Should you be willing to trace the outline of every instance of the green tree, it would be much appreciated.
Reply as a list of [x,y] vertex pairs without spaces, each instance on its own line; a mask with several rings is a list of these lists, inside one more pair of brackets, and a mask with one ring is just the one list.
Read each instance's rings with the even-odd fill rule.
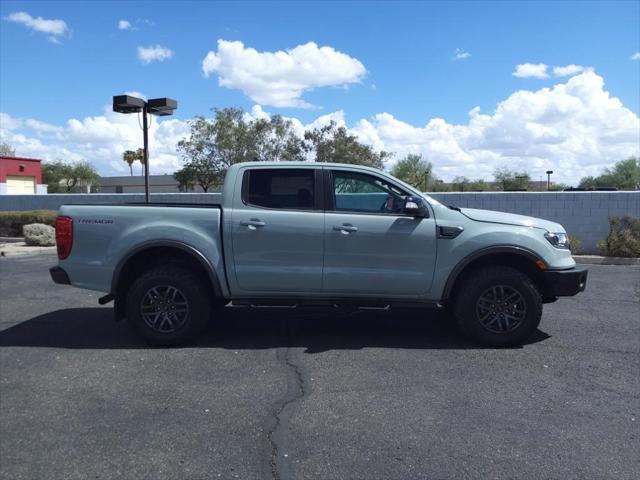
[[621,190],[636,190],[640,189],[640,159],[633,157],[618,162],[611,168],[606,168],[601,176],[593,177],[591,176],[582,178],[579,185],[581,187],[610,187],[617,188]]
[[569,185],[562,183],[552,183],[554,184],[550,185],[550,191],[562,191],[566,189],[570,188]]
[[14,157],[16,156],[16,152],[14,148],[9,144],[5,142],[1,142],[0,145],[0,156],[5,156]]
[[494,178],[497,183],[499,183],[504,191],[525,190],[529,187],[530,178],[529,174],[525,172],[517,172],[512,170],[507,167],[500,168],[497,168],[494,172]]
[[432,192],[446,192],[451,191],[451,186],[440,179],[434,179],[434,181],[430,186],[429,191]]
[[66,169],[66,165],[62,160],[58,160],[51,162],[44,162],[42,165],[42,175],[43,183],[48,185],[47,189],[49,193],[59,193],[65,191],[61,183],[66,173],[69,173]]
[[452,185],[453,189],[462,192],[467,191],[469,190],[470,180],[466,177],[462,176],[458,176],[453,179]]
[[250,122],[249,129],[251,140],[255,148],[255,153],[254,158],[263,161],[301,161],[305,160],[304,142],[296,134],[293,128],[292,122],[278,115],[267,119],[258,119]]
[[[221,183],[228,167],[237,161],[246,161],[245,153],[240,146],[246,141],[246,132],[243,125],[241,113],[237,115],[237,109],[225,109],[215,111],[215,119],[211,121],[201,117],[196,117],[190,124],[190,135],[179,142],[177,147],[182,156],[185,166],[182,170],[176,172],[179,178],[189,180],[182,186],[198,184],[206,193],[212,187]],[[235,124],[239,120],[241,124]]]
[[174,177],[178,183],[178,187],[180,191],[187,192],[193,190],[197,182],[196,172],[190,165],[186,165],[186,166],[179,170],[174,173]]
[[66,192],[70,193],[76,191],[95,190],[98,186],[99,175],[95,168],[88,161],[81,161],[76,163],[66,162],[61,160],[57,160],[52,162],[45,162],[42,167],[43,182],[48,185],[48,193],[55,193]]
[[394,165],[390,172],[395,177],[422,191],[427,191],[433,179],[432,168],[432,164],[425,159],[419,154],[409,154]]
[[390,153],[384,151],[376,152],[370,146],[360,143],[355,135],[350,135],[344,126],[338,127],[336,121],[331,121],[330,123],[322,127],[305,132],[304,137],[305,150],[309,153],[313,155],[315,161],[320,162],[333,162],[363,165],[380,169],[384,167],[385,160],[390,157]]
[[99,174],[93,165],[89,161],[82,161],[78,162],[72,166],[72,176],[76,179],[76,183],[81,192],[85,192],[96,191],[99,187],[98,181],[99,179]]
[[467,189],[469,191],[479,192],[484,191],[490,190],[489,185],[482,179],[477,179],[479,180],[472,181],[468,184]]
[[283,160],[305,160],[302,140],[296,136],[291,122],[277,115],[268,119],[247,119],[243,110],[236,108],[215,109],[214,119],[210,120],[197,116],[191,123],[190,135],[177,144],[186,167],[176,173],[182,188],[191,188],[195,185],[200,185],[206,192],[212,187],[221,183],[228,168],[235,163],[258,160],[278,161]]

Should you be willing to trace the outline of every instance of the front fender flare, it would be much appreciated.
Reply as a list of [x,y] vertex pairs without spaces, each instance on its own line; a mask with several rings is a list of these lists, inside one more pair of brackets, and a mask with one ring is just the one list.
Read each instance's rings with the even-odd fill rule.
[[534,263],[540,260],[544,262],[545,266],[549,267],[540,256],[530,249],[521,246],[513,245],[497,245],[489,247],[483,248],[468,255],[458,262],[451,271],[447,279],[442,295],[441,302],[444,303],[450,298],[453,287],[460,274],[469,264],[483,257],[495,254],[508,253],[518,255]]

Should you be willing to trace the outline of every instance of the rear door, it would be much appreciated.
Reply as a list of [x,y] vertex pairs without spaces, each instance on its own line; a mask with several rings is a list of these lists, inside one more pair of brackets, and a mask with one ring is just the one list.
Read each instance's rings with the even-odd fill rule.
[[383,177],[353,171],[326,168],[325,191],[326,200],[325,227],[324,291],[328,294],[353,295],[377,294],[381,296],[416,296],[428,292],[431,287],[436,256],[436,226],[432,215],[428,218],[418,218],[402,214],[404,198],[410,193]]
[[270,166],[245,168],[236,185],[236,191],[240,188],[240,195],[234,195],[234,207],[231,222],[233,257],[236,283],[240,290],[254,295],[261,293],[320,292],[322,283],[324,216],[322,209],[322,169],[309,167],[295,168]]

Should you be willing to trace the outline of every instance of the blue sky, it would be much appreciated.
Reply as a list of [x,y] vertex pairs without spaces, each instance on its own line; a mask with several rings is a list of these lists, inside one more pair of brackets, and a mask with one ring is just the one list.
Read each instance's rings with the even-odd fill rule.
[[[382,134],[367,137],[361,119],[367,120],[380,131],[385,127],[376,115],[385,114],[415,128],[422,128],[434,119],[441,118],[450,126],[470,124],[469,110],[477,106],[483,114],[492,115],[498,105],[520,90],[535,92],[571,81],[572,75],[554,76],[552,68],[573,65],[592,70],[604,83],[603,90],[620,101],[627,117],[626,147],[612,151],[605,162],[633,146],[633,123],[640,112],[640,61],[631,59],[640,49],[640,2],[244,2],[25,2],[3,1],[0,5],[0,111],[14,119],[32,119],[65,129],[68,121],[101,115],[112,94],[134,91],[150,96],[171,96],[179,101],[176,119],[185,120],[197,114],[207,114],[212,107],[238,106],[249,110],[259,103],[263,111],[282,114],[308,124],[325,115],[340,111],[345,124],[376,146],[398,145],[403,135],[388,143]],[[242,48],[266,52],[287,51],[309,42],[328,47],[353,63],[350,75],[341,67],[326,73],[328,80],[323,84],[308,83],[296,97],[298,104],[311,104],[314,108],[300,108],[273,100],[279,93],[262,84],[248,87],[231,73],[248,60],[228,55],[223,62],[227,70],[211,70],[208,77],[203,76],[203,60],[210,51],[220,55],[219,39],[242,42]],[[0,125],[6,130],[19,133],[52,148],[57,145],[75,159],[87,154],[64,131],[57,136]],[[11,16],[23,11],[32,18],[62,20],[67,27],[60,33],[38,31],[31,22]],[[527,166],[526,154],[498,152],[499,157],[472,154],[475,163],[486,162],[493,169],[501,159]],[[159,46],[172,52],[164,61],[141,62],[137,47]],[[467,166],[463,155],[458,161],[439,161],[444,178]],[[518,64],[548,65],[545,71],[531,69],[537,76],[514,76]],[[539,168],[562,161],[540,151],[535,157]],[[441,154],[419,142],[417,149],[436,161]],[[113,161],[103,158],[99,164],[102,171],[112,172]],[[471,174],[487,177],[489,169],[471,168]],[[118,29],[118,21],[127,20],[132,28]],[[232,89],[217,85],[226,76]],[[607,163],[590,162],[594,172]],[[40,152],[26,143],[25,152],[32,154]],[[278,80],[270,77],[255,80],[272,83]],[[246,66],[248,75],[262,75]],[[583,73],[585,83],[594,79]]]

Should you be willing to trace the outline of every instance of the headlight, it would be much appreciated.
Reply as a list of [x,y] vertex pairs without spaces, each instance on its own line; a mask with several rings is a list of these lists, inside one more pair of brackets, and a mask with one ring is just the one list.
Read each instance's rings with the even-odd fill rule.
[[555,247],[561,249],[570,249],[570,245],[568,235],[565,233],[552,233],[548,232],[544,234],[544,235],[547,240]]

